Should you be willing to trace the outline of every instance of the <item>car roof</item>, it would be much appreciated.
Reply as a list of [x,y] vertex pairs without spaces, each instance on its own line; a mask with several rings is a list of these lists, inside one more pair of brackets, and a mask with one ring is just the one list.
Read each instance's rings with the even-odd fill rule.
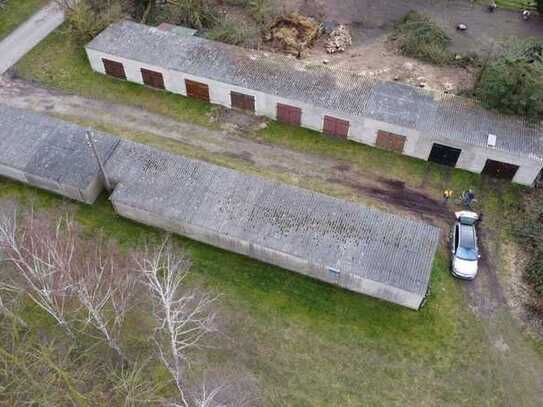
[[475,226],[469,225],[459,223],[459,245],[467,249],[476,249],[475,236]]

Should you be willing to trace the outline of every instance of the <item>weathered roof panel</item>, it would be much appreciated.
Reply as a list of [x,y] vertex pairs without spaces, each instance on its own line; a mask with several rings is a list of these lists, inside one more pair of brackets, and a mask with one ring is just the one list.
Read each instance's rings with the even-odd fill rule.
[[[54,183],[84,189],[100,175],[98,165],[85,139],[86,128],[72,124],[44,115],[10,107],[0,104],[0,163],[12,168],[16,168],[25,173],[27,177],[36,176]],[[94,132],[94,138],[97,150],[103,160],[107,160],[118,143],[117,139],[99,132]]]
[[252,176],[247,176],[232,170],[166,153],[147,146],[123,141],[108,163],[108,173],[117,186],[111,198],[113,202],[120,201],[170,220],[202,227],[208,230],[259,246],[307,260],[324,268],[329,267],[424,296],[430,277],[433,257],[438,243],[439,231],[436,227],[391,215],[313,192]]

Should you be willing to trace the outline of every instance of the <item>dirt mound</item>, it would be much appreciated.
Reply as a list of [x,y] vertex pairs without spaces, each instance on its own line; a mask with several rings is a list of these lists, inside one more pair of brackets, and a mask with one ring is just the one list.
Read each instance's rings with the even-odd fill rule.
[[283,16],[277,17],[273,24],[264,36],[264,40],[271,43],[272,47],[295,55],[299,58],[303,50],[312,46],[319,36],[321,31],[320,24],[315,19],[294,13]]

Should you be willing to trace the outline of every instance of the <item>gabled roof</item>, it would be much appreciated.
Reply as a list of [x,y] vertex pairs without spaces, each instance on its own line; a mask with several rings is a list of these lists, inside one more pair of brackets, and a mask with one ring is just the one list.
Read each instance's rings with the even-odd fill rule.
[[330,111],[374,119],[422,131],[438,139],[448,139],[487,148],[488,133],[498,136],[495,149],[543,161],[543,140],[540,126],[530,127],[526,121],[488,111],[461,97],[446,95],[397,83],[372,80],[350,72],[338,71],[325,67],[305,67],[294,59],[216,42],[199,37],[179,35],[172,31],[166,31],[124,20],[109,27],[87,45],[89,49],[167,69],[187,73],[317,106]]
[[[357,205],[321,194],[253,176],[244,175],[236,171],[160,151],[148,146],[123,141],[108,162],[108,175],[117,185],[110,199],[115,203],[121,203],[135,209],[139,213],[143,211],[161,219],[161,224],[186,225],[187,229],[199,228],[214,236],[226,236],[240,242],[242,246],[248,244],[261,260],[267,250],[283,253],[321,267],[324,273],[329,267],[338,270],[346,280],[367,279],[416,294],[422,299],[426,293],[432,269],[432,263],[439,239],[439,229],[433,226]],[[389,299],[384,288],[378,297]]]

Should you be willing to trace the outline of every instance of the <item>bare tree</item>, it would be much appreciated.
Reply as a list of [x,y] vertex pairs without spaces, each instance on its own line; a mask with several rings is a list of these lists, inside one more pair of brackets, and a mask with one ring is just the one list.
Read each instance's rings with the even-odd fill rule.
[[106,246],[102,236],[98,236],[91,242],[87,243],[93,247],[86,247],[86,259],[73,278],[78,298],[87,314],[87,323],[99,331],[111,349],[115,351],[121,362],[126,363],[127,359],[120,345],[121,330],[135,290],[136,280],[135,268],[131,263],[126,261],[126,257],[120,254],[116,246],[112,243]]
[[120,254],[116,246],[112,242],[106,246],[102,237],[98,236],[91,240],[84,240],[77,225],[69,215],[64,215],[55,223],[49,216],[31,211],[23,217],[22,223],[18,226],[16,213],[0,217],[0,242],[5,251],[7,260],[13,264],[26,283],[28,294],[38,305],[54,318],[61,327],[75,340],[75,336],[67,318],[68,311],[75,315],[81,308],[87,316],[85,322],[97,330],[123,363],[127,361],[120,345],[121,330],[135,287],[135,265],[128,260],[128,256]]
[[191,349],[199,347],[204,336],[215,331],[215,314],[210,307],[217,297],[206,293],[197,292],[186,287],[185,280],[191,265],[190,261],[186,255],[175,253],[171,245],[165,240],[161,247],[153,253],[145,256],[140,261],[140,267],[145,277],[146,285],[149,289],[154,301],[154,315],[157,321],[154,339],[160,359],[171,375],[179,393],[179,404],[175,406],[209,406],[217,391],[207,392],[205,397],[198,399],[190,396],[188,389],[186,371],[188,362],[187,353]]
[[71,269],[75,247],[73,239],[66,237],[65,233],[71,233],[70,219],[64,218],[58,222],[55,228],[51,228],[46,218],[35,216],[33,210],[29,213],[23,225],[19,228],[17,224],[17,215],[15,211],[10,215],[4,213],[0,217],[0,244],[8,261],[13,264],[25,282],[28,289],[28,294],[33,301],[55,319],[58,324],[74,339],[74,334],[68,323],[66,312],[71,293]]

